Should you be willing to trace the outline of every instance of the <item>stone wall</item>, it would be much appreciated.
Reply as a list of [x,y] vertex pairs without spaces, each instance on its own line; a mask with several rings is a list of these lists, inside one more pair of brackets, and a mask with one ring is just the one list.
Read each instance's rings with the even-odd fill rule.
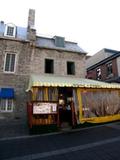
[[[79,53],[75,53],[62,51],[52,50],[37,48],[33,50],[33,57],[31,63],[31,73],[40,74],[45,74],[45,70],[44,72],[45,66],[44,62],[45,58],[52,59],[54,60],[54,75],[64,76],[68,76],[67,73],[67,67],[66,62],[69,61],[75,62],[75,75],[72,76],[77,77],[79,77],[84,78],[86,74],[85,67],[85,56]],[[70,74],[69,76],[71,76]]]
[[[65,76],[63,75],[68,76],[67,73],[67,67],[66,63],[67,61],[71,61],[75,62],[75,73],[74,77],[79,77],[84,78],[86,73],[85,72],[85,55],[83,55],[79,53],[60,51],[49,49],[36,48],[34,44],[27,41],[21,41],[13,39],[2,39],[1,37],[0,42],[0,88],[5,87],[10,87],[14,88],[15,94],[15,106],[12,113],[4,113],[0,112],[0,118],[7,118],[13,120],[18,119],[22,121],[20,122],[26,122],[27,115],[26,114],[26,104],[27,100],[26,91],[28,84],[30,74],[45,74],[44,71],[44,60],[45,58],[54,59],[54,75]],[[15,53],[17,56],[15,73],[4,73],[4,66],[5,54],[8,53]]]
[[26,103],[27,99],[26,94],[26,90],[29,78],[29,76],[27,75],[15,75],[1,74],[0,77],[0,86],[3,87],[10,87],[14,88],[15,94],[15,98],[13,112],[9,113],[2,113],[1,111],[0,115],[2,115],[2,118],[7,117],[11,118],[12,119],[18,118],[19,119],[25,119],[26,117]]
[[[15,106],[12,113],[4,113],[0,112],[0,117],[2,118],[6,118],[13,119],[17,118],[21,119],[21,120],[26,118],[26,94],[25,89],[26,91],[28,83],[30,68],[30,58],[31,56],[30,47],[29,43],[24,42],[20,41],[15,41],[6,39],[0,39],[0,88],[8,87],[13,88],[14,88],[15,94],[15,100],[14,102]],[[8,53],[14,53],[17,55],[16,62],[16,66],[15,73],[4,73],[4,68],[5,54]]]

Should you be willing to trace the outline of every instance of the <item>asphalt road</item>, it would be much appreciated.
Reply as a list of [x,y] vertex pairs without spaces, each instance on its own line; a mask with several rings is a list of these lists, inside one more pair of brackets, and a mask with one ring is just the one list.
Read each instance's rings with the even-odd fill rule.
[[120,124],[114,124],[116,123],[112,124],[111,124],[103,126],[81,130],[74,132],[67,132],[59,134],[47,135],[35,136],[29,137],[22,137],[6,139],[0,139],[0,160],[29,160],[33,159],[38,160],[95,160],[120,160]]

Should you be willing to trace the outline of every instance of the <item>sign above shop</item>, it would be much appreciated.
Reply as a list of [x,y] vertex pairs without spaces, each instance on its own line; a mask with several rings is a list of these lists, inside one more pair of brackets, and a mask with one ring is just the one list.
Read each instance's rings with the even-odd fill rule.
[[57,103],[50,103],[44,102],[46,103],[42,102],[37,102],[33,104],[33,114],[46,114],[57,113]]

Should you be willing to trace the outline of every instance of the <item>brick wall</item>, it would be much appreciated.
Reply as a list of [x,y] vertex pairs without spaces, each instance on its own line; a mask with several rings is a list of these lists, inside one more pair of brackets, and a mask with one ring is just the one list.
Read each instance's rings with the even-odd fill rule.
[[109,62],[106,63],[96,67],[97,68],[92,69],[88,71],[87,72],[87,77],[91,79],[96,79],[96,69],[99,68],[101,69],[101,80],[105,81],[110,79],[113,78],[117,77],[118,75],[118,71],[116,58],[111,61],[110,62],[112,62],[113,76],[112,77],[108,77],[107,74],[106,64],[109,63]]

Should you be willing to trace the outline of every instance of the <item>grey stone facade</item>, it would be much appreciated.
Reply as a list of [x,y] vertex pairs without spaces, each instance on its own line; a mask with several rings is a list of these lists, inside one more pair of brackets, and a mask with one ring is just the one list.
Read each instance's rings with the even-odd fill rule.
[[[64,48],[56,47],[54,43],[54,38],[41,38],[36,35],[36,31],[34,28],[34,10],[30,10],[29,14],[28,23],[28,28],[26,29],[21,28],[21,32],[19,33],[20,29],[17,28],[16,36],[14,37],[5,37],[3,32],[5,31],[0,29],[0,84],[0,88],[4,88],[9,87],[14,88],[15,94],[14,105],[13,112],[8,113],[6,112],[1,112],[0,110],[0,121],[3,120],[13,120],[18,119],[22,122],[26,122],[26,104],[27,100],[26,91],[28,84],[30,74],[37,74],[39,75],[46,74],[44,70],[45,66],[44,62],[45,58],[53,59],[54,61],[54,75],[65,76],[72,76],[76,77],[85,78],[86,73],[85,70],[85,59],[86,55],[84,51],[76,44],[78,43],[68,42],[64,42],[66,43],[66,47]],[[4,71],[5,55],[7,53],[15,53],[16,55],[15,72],[13,73],[5,73]],[[66,63],[67,61],[71,61],[75,63],[75,75],[67,75],[67,70]],[[40,39],[40,44],[43,44],[45,42],[46,46],[44,45],[42,46],[37,44]],[[21,38],[23,33],[23,38],[19,39]],[[26,34],[25,36],[25,32],[26,30]],[[2,24],[3,26],[3,21]]]

